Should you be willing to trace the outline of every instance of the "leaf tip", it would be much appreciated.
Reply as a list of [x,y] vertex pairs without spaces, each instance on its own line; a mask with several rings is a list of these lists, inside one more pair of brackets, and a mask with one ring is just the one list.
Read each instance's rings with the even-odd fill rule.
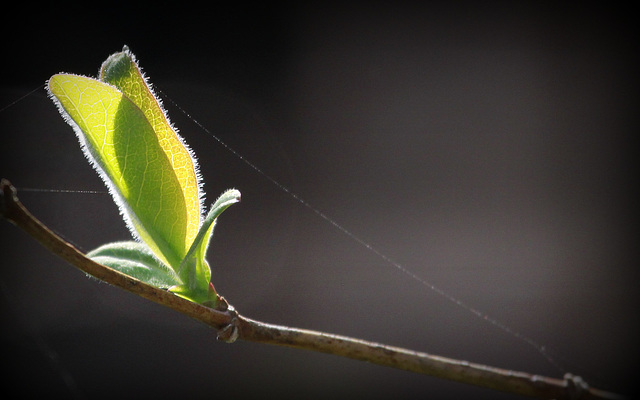
[[235,202],[240,202],[241,200],[241,193],[239,190],[235,189],[229,189],[225,194],[229,196],[230,200],[231,200]]

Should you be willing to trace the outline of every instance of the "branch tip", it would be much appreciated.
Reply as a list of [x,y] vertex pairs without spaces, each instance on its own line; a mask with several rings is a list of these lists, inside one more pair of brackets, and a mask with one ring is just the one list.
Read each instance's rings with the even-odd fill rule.
[[17,196],[17,192],[15,188],[8,179],[2,178],[0,181],[0,214],[4,217],[11,221],[9,216],[10,210],[15,203],[19,203]]

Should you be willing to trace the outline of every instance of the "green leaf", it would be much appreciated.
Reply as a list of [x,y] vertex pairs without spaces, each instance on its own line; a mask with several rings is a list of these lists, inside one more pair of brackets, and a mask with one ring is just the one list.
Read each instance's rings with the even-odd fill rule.
[[[197,302],[214,301],[218,296],[209,284],[211,272],[205,257],[216,217],[232,203],[239,201],[240,192],[228,191],[219,198],[204,222],[201,202],[202,194],[196,159],[171,124],[129,49],[125,46],[124,50],[110,56],[101,66],[99,79],[70,74],[56,74],[49,79],[47,88],[63,117],[74,129],[84,152],[109,189],[133,235],[143,243],[132,254],[131,246],[110,245],[104,249],[100,248],[90,254],[118,270],[127,271],[133,276],[154,279],[158,284],[171,285],[177,294]],[[153,255],[152,259],[140,260],[141,255]],[[112,255],[115,248],[122,256]],[[172,270],[172,274],[165,274],[164,270]]]
[[238,190],[232,189],[222,194],[212,206],[199,231],[197,236],[187,254],[180,265],[178,272],[183,282],[186,282],[185,287],[172,288],[171,290],[177,293],[198,293],[198,296],[211,300],[209,297],[209,287],[208,283],[211,277],[211,272],[205,257],[212,236],[216,221],[218,216],[231,205],[240,201],[241,195]]
[[194,155],[169,121],[166,114],[140,69],[134,56],[126,46],[122,52],[115,53],[107,58],[100,68],[100,80],[115,86],[142,111],[155,132],[159,144],[167,156],[181,189],[185,202],[187,223],[184,241],[184,252],[190,247],[198,231],[202,216],[200,200],[202,196],[197,161]]
[[127,241],[125,242],[117,242],[106,244],[88,253],[87,256],[98,263],[105,265],[154,286],[162,288],[168,288],[181,285],[182,283],[176,273],[168,266],[156,258],[151,250],[145,245],[138,242]]
[[[133,233],[141,239],[166,263],[173,266],[178,266],[190,246],[187,239],[190,219],[181,185],[170,159],[175,155],[166,153],[152,127],[140,109],[130,100],[114,87],[94,79],[68,74],[58,74],[49,79],[49,89],[59,104],[61,112],[67,116],[67,121],[73,126],[85,152],[107,185]],[[179,154],[175,157],[184,157]]]

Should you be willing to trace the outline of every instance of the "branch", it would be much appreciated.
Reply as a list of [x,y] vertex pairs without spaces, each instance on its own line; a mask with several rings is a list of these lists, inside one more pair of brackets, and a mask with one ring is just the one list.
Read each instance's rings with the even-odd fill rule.
[[175,310],[202,322],[218,330],[220,339],[233,341],[237,338],[247,341],[297,348],[331,354],[473,385],[538,398],[573,399],[623,399],[620,395],[589,387],[580,377],[567,374],[563,380],[486,366],[338,335],[275,325],[255,321],[240,315],[231,307],[212,309],[179,297],[165,290],[159,289],[93,261],[49,229],[33,216],[18,200],[16,189],[4,178],[0,184],[0,214],[10,222],[22,229],[48,249],[82,271],[108,283]]

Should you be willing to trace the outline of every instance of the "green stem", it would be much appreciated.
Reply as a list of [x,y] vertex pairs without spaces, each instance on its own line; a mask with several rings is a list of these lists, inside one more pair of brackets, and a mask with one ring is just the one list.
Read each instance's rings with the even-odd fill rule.
[[0,184],[0,215],[26,232],[52,252],[86,273],[99,279],[194,318],[222,332],[234,331],[231,335],[221,337],[255,342],[327,353],[468,384],[538,398],[573,399],[623,399],[620,395],[589,387],[578,377],[567,374],[563,380],[486,366],[348,337],[321,332],[262,323],[239,315],[231,308],[212,309],[181,298],[167,291],[156,288],[91,260],[36,219],[18,200],[16,189],[4,178]]

